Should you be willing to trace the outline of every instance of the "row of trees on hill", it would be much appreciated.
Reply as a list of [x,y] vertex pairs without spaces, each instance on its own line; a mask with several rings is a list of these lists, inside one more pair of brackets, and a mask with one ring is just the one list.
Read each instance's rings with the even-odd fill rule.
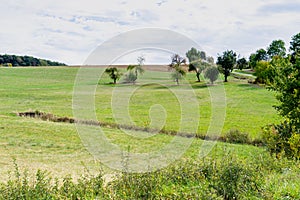
[[[179,86],[179,81],[185,76],[187,71],[186,68],[188,65],[188,71],[196,73],[197,81],[200,82],[200,74],[205,71],[204,77],[209,79],[212,84],[218,79],[219,73],[217,67],[214,63],[213,57],[206,57],[206,53],[203,51],[199,51],[195,48],[191,48],[186,54],[190,64],[187,65],[187,59],[177,54],[172,55],[171,59],[171,63],[169,64],[169,68],[172,72],[171,77]],[[125,77],[124,82],[129,83],[135,83],[139,75],[142,75],[144,72],[143,66],[145,61],[145,57],[141,56],[137,60],[138,64],[134,65],[128,65],[127,70]],[[120,79],[123,74],[121,72],[118,68],[114,67],[109,67],[105,71],[110,77],[112,79],[114,84]]]
[[[227,50],[217,57],[216,65],[214,61],[213,57],[208,57],[204,51],[199,51],[193,47],[185,54],[189,62],[188,67],[188,71],[196,73],[197,81],[200,82],[200,76],[203,71],[204,73],[204,77],[210,79],[212,84],[216,80],[220,72],[224,74],[225,82],[227,82],[230,75],[234,68],[237,68],[241,70],[246,68],[250,68],[255,71],[256,78],[256,82],[267,84],[272,80],[274,76],[273,72],[270,68],[271,61],[275,58],[281,57],[284,58],[291,56],[287,52],[284,41],[279,39],[280,40],[275,40],[265,49],[261,48],[250,55],[248,60],[244,57],[238,59],[237,53],[232,50]],[[178,85],[180,80],[187,73],[183,67],[186,66],[187,60],[176,53],[171,58],[171,63],[168,65],[173,72],[172,77]],[[128,73],[126,75],[126,82],[134,83],[137,80],[138,74],[142,74],[145,71],[142,67],[145,61],[144,57],[138,57],[138,65],[129,65],[127,69]],[[293,53],[295,53],[300,43],[300,33],[292,37],[290,49]],[[120,71],[116,68],[110,68],[106,71],[114,81],[114,84],[121,76]]]
[[[263,138],[267,146],[271,153],[275,153],[278,157],[285,156],[292,158],[300,159],[300,32],[292,37],[288,53],[283,40],[273,40],[271,44],[265,49],[261,48],[250,55],[248,60],[245,58],[238,58],[237,53],[232,50],[227,50],[217,57],[216,65],[211,57],[206,57],[205,52],[192,48],[185,54],[189,62],[188,67],[189,71],[196,73],[197,81],[200,81],[200,75],[203,71],[205,77],[210,79],[212,83],[219,77],[219,71],[224,74],[226,83],[228,77],[234,68],[244,69],[245,68],[251,68],[257,77],[257,82],[264,83],[268,89],[274,91],[279,102],[275,107],[279,114],[283,119],[280,124],[273,124],[264,128]],[[172,77],[179,85],[179,81],[186,73],[183,66],[186,66],[186,59],[176,54],[171,57],[171,63],[169,66],[172,71]],[[129,65],[127,69],[129,72],[127,75],[128,80],[136,81],[138,75],[144,73],[142,67],[145,59],[138,59],[138,65]],[[115,84],[117,79],[121,76],[117,68],[112,68],[105,71],[113,77]]]
[[5,66],[44,66],[66,66],[66,64],[43,59],[36,58],[31,56],[22,56],[12,55],[8,55],[4,54],[6,55],[0,55],[0,65]]

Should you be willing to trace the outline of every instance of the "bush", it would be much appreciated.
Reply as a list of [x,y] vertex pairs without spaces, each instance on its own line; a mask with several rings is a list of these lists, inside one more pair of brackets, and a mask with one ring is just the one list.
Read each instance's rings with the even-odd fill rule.
[[213,84],[215,80],[216,81],[218,79],[219,75],[219,71],[217,67],[211,66],[213,67],[209,67],[205,70],[204,77],[210,80],[211,84]]
[[11,177],[7,183],[0,183],[0,199],[109,199],[221,199],[282,199],[290,197],[290,199],[299,199],[299,191],[300,185],[298,184],[300,163],[283,159],[278,160],[270,156],[266,153],[255,155],[250,159],[238,159],[231,153],[226,153],[225,156],[216,159],[210,158],[206,158],[199,160],[181,160],[163,169],[144,173],[120,173],[110,182],[104,185],[103,177],[101,172],[97,175],[93,176],[88,174],[83,176],[76,181],[68,176],[61,181],[53,180],[47,172],[38,171],[33,181],[29,181],[27,173],[21,174],[16,164],[14,177]]
[[260,61],[256,64],[255,69],[255,71],[254,76],[255,74],[256,78],[255,82],[257,83],[266,84],[270,84],[273,80],[274,76],[274,72],[270,63],[266,61]]
[[257,166],[253,164],[244,164],[235,159],[232,155],[226,155],[223,159],[218,162],[214,161],[210,161],[205,164],[202,170],[203,174],[204,174],[209,186],[211,194],[215,193],[217,196],[221,197],[226,200],[233,199],[247,199],[250,197],[257,197],[261,196],[261,189],[263,182],[262,174],[258,171],[256,169]]
[[125,75],[125,77],[124,82],[127,83],[135,83],[135,82],[137,79],[137,77],[135,73],[131,70]]
[[277,158],[281,158],[281,157],[285,156],[289,158],[294,158],[299,159],[300,157],[300,134],[296,131],[295,127],[291,125],[288,121],[285,121],[278,125],[269,125],[263,128],[263,141],[267,148],[270,152],[271,154],[275,154]]
[[35,199],[98,199],[96,198],[104,199],[108,199],[103,186],[102,172],[95,176],[85,175],[80,178],[75,182],[71,177],[64,178],[62,184],[57,180],[58,179],[53,180],[46,171],[38,170],[35,177],[33,181],[28,181],[30,180],[27,172],[25,171],[23,175],[19,170],[15,162],[15,168],[14,177],[10,177],[9,182],[0,184],[0,199],[6,199],[4,200],[15,199],[22,199],[26,200]]
[[251,139],[250,139],[248,134],[247,133],[243,133],[236,129],[235,130],[231,130],[225,134],[225,141],[230,143],[245,144],[249,144],[251,143]]

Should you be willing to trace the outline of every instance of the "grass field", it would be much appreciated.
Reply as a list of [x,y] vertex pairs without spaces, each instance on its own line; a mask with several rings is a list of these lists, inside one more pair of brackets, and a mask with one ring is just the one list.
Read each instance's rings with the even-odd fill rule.
[[[28,169],[32,174],[38,169],[48,170],[54,177],[62,177],[70,173],[73,177],[79,177],[86,167],[94,173],[102,167],[84,147],[77,132],[74,124],[49,122],[37,119],[17,117],[15,113],[31,110],[37,110],[61,116],[73,117],[72,104],[72,99],[74,83],[78,69],[74,67],[51,67],[49,68],[0,68],[0,154],[1,158],[0,165],[0,176],[3,181],[7,180],[9,171],[14,170],[13,163],[14,158],[21,169]],[[135,84],[120,84],[115,86],[108,84],[111,80],[105,75],[100,79],[95,92],[95,107],[97,119],[103,122],[116,123],[111,101],[129,88],[135,92],[130,98],[128,106],[129,113],[135,126],[144,127],[161,128],[160,120],[152,125],[149,116],[149,109],[152,113],[154,120],[161,112],[163,106],[166,118],[163,126],[164,130],[176,131],[180,129],[181,108],[180,103],[172,91],[182,88],[189,91],[188,82],[191,87],[199,104],[200,122],[196,134],[205,135],[209,127],[212,114],[210,89],[224,88],[226,96],[226,116],[224,126],[222,130],[223,135],[231,129],[236,129],[249,134],[252,139],[259,139],[261,135],[261,128],[267,124],[276,122],[280,120],[272,106],[276,103],[275,96],[264,88],[248,84],[244,81],[232,79],[227,83],[220,82],[215,85],[207,85],[203,82],[199,83],[195,82],[196,78],[193,73],[187,75],[187,83],[177,86],[169,80],[169,76],[166,72],[146,71],[142,79]],[[120,130],[107,127],[103,129],[110,142],[117,144],[126,151],[130,146],[130,151],[141,153],[152,151],[161,147],[172,140],[172,136],[159,134],[148,138],[130,136],[125,134]],[[232,152],[242,163],[247,163],[262,157],[268,157],[268,153],[261,147],[217,142],[209,157],[220,159],[228,152]],[[293,192],[299,191],[300,186],[289,176],[300,177],[295,164],[287,165],[290,170],[289,174],[271,171],[266,173],[266,186],[268,191],[277,190],[279,197],[292,188]],[[196,139],[184,154],[183,160],[197,159],[203,141]],[[143,85],[143,80],[153,80],[153,84]],[[131,131],[136,136],[145,133]],[[199,119],[194,119],[187,123],[196,123]],[[106,173],[111,173],[110,169],[105,169]],[[157,104],[162,105],[155,107],[150,107]],[[279,180],[284,182],[276,184]],[[212,121],[212,125],[218,125]],[[214,112],[218,111],[218,106]]]
[[[1,121],[0,126],[2,149],[6,162],[2,161],[5,167],[9,163],[12,157],[16,157],[22,163],[31,163],[25,159],[36,158],[37,167],[40,159],[49,164],[57,162],[59,166],[61,158],[67,159],[65,163],[80,167],[80,161],[86,162],[85,157],[90,157],[83,147],[73,125],[48,122],[32,119],[19,118],[13,113],[31,110],[38,110],[57,115],[72,117],[72,96],[74,82],[78,68],[55,68],[0,68],[1,82],[0,98],[1,103],[0,112]],[[263,88],[232,80],[224,85],[227,103],[225,124],[222,133],[226,133],[231,129],[236,129],[249,133],[252,138],[260,138],[261,127],[269,123],[276,122],[278,118],[272,106],[276,101],[272,94]],[[122,88],[131,88],[136,91],[131,97],[129,107],[130,116],[137,126],[150,126],[149,110],[152,105],[159,104],[164,107],[166,114],[166,121],[164,128],[168,130],[178,130],[181,116],[180,105],[170,88],[165,88],[155,84],[143,86],[139,81],[136,85],[126,85],[120,84],[118,92],[122,91]],[[112,96],[115,86],[107,84],[111,81],[105,74],[100,81],[96,92],[95,105],[98,120],[106,122],[115,122],[111,107]],[[195,83],[195,74],[188,74],[187,79],[193,88],[200,105],[200,123],[197,134],[206,134],[211,119],[211,106],[209,90],[205,83]],[[164,72],[152,72],[144,73],[143,79],[153,78],[157,82],[153,77],[166,78],[164,84],[176,89],[184,86],[175,86],[169,79],[169,75],[160,75]],[[118,135],[115,140],[124,141],[124,148],[130,144],[126,134],[122,137]],[[79,157],[76,162],[73,158],[74,154]],[[224,87],[222,85],[208,87]],[[133,144],[139,142],[131,140]],[[167,139],[167,136],[158,136]],[[150,142],[149,146],[154,145]]]

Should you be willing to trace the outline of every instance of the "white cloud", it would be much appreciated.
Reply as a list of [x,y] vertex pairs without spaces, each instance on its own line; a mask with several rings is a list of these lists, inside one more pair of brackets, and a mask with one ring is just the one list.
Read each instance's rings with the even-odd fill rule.
[[292,36],[299,32],[300,23],[299,0],[294,1],[272,0],[263,1],[257,0],[230,1],[212,0],[162,0],[148,1],[132,0],[128,1],[122,0],[101,1],[97,0],[82,0],[72,1],[44,0],[8,1],[0,0],[2,10],[0,14],[1,19],[0,24],[1,28],[0,37],[1,44],[0,53],[11,53],[32,55],[74,64],[82,64],[91,51],[103,42],[123,32],[135,29],[148,27],[163,28],[176,31],[185,35],[196,41],[208,54],[215,56],[227,49],[233,49],[243,56],[247,56],[259,48],[265,48],[272,40],[283,39],[288,44]]

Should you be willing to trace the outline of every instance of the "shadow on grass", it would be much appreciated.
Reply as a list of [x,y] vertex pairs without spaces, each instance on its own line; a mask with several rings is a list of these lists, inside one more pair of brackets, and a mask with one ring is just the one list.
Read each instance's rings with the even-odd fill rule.
[[248,90],[254,90],[258,88],[263,88],[261,86],[254,84],[237,84],[237,87],[242,88]]

